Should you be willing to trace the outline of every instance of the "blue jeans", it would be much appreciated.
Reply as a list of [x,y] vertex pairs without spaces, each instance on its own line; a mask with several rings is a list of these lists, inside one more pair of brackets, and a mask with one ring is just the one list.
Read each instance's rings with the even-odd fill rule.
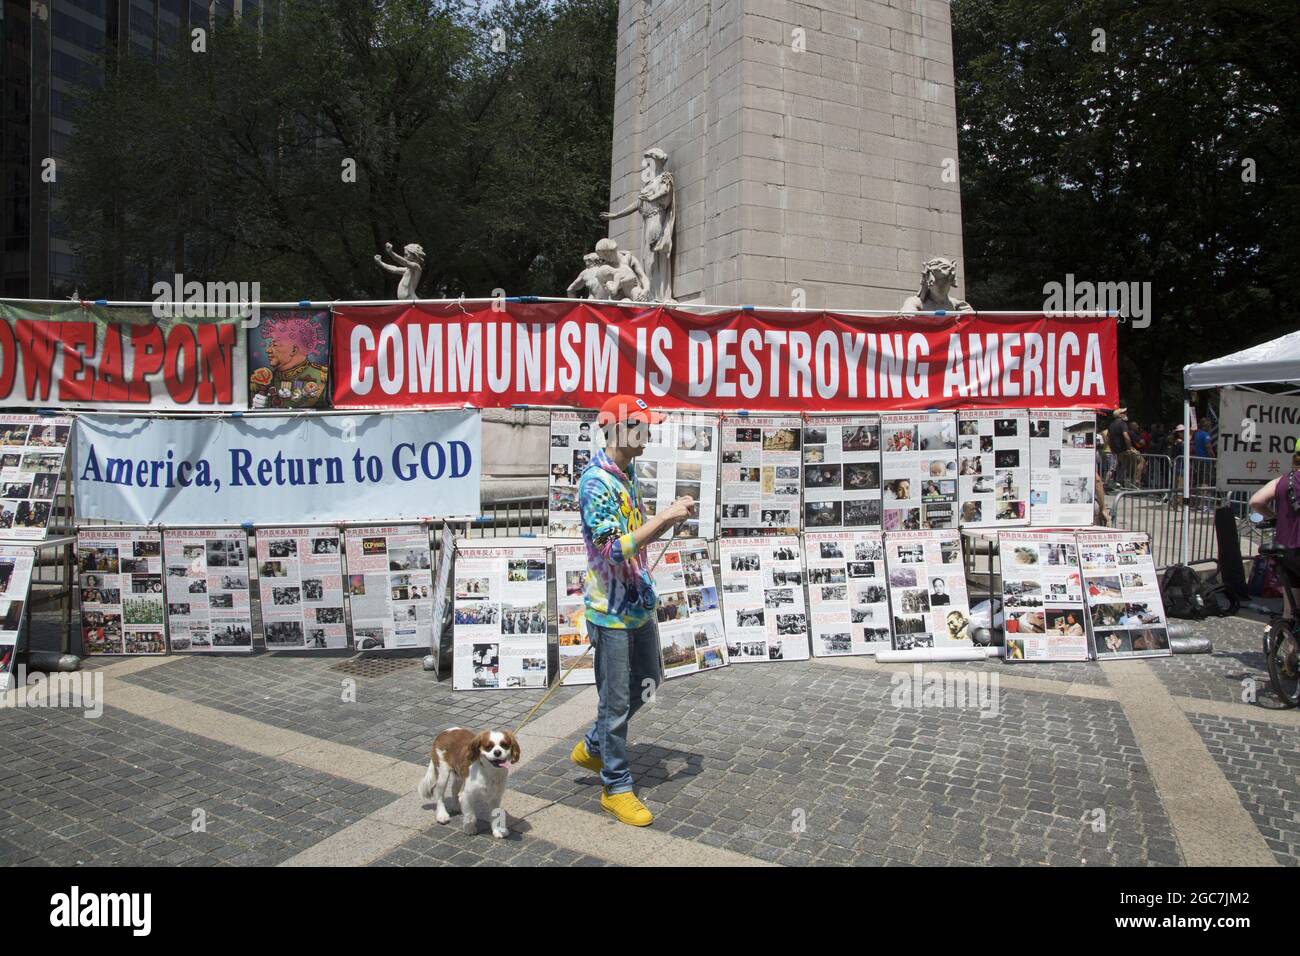
[[627,757],[628,722],[662,682],[661,657],[657,625],[653,619],[640,627],[628,630],[601,627],[587,622],[587,633],[593,646],[595,675],[599,698],[596,721],[585,738],[588,751],[603,761],[601,780],[610,795],[634,789]]

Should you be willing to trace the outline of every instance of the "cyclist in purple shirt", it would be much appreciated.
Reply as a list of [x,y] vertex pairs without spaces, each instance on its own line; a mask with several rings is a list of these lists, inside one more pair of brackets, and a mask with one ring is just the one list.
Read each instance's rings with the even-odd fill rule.
[[1287,554],[1278,560],[1284,587],[1284,617],[1293,618],[1295,610],[1290,589],[1300,588],[1300,436],[1297,436],[1292,458],[1291,470],[1268,483],[1253,496],[1250,502],[1251,509],[1267,517],[1276,516],[1275,544],[1288,548]]

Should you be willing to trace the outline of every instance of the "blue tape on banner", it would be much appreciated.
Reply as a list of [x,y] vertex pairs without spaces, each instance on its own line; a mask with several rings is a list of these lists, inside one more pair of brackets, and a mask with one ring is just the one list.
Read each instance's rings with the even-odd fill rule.
[[743,305],[739,308],[744,311],[754,311],[755,307],[751,305]]
[[934,314],[937,316],[946,316],[947,314],[946,310],[936,310]]
[[254,526],[254,522],[241,522],[241,528],[245,530],[252,530]]
[[108,303],[108,299],[96,299],[94,304],[100,306],[106,306]]
[[298,302],[300,307],[306,308],[310,306],[310,299],[303,299]]
[[514,297],[506,297],[505,301],[519,303],[535,303],[540,301],[538,296],[516,296]]

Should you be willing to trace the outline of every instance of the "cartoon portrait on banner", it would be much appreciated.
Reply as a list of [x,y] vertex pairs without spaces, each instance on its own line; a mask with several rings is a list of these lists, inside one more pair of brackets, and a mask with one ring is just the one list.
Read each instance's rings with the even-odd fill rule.
[[258,329],[249,331],[250,402],[251,408],[328,408],[330,320],[329,311],[316,311],[274,311],[264,315]]

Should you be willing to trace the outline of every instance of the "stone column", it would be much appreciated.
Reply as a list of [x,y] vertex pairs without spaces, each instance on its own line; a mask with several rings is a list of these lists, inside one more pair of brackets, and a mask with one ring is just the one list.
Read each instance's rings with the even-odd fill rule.
[[[950,10],[945,0],[621,0],[612,159],[611,208],[620,208],[640,185],[641,153],[651,145],[666,149],[676,185],[675,295],[680,302],[790,306],[796,289],[803,289],[807,308],[893,309],[917,289],[921,264],[935,254],[955,258],[964,293]],[[639,249],[639,216],[612,222],[610,234],[623,248]]]

